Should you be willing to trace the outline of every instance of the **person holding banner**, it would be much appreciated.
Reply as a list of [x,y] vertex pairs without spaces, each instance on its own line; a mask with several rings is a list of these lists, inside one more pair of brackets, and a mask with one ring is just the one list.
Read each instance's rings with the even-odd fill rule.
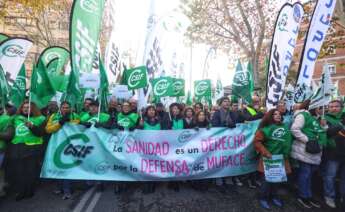
[[34,103],[27,100],[25,100],[18,109],[17,113],[13,118],[13,125],[15,132],[8,149],[8,161],[10,185],[11,185],[16,193],[16,201],[19,201],[25,198],[30,198],[34,196],[34,193],[37,177],[39,173],[40,167],[38,166],[43,143],[44,127],[45,117],[41,115],[39,110]]
[[199,130],[199,128],[206,128],[208,130],[210,129],[211,125],[205,112],[204,111],[200,111],[195,115],[194,126],[195,128],[193,129]]
[[194,116],[195,114],[193,108],[189,107],[187,107],[186,109],[185,107],[184,114],[184,120],[183,118],[184,124],[184,128],[186,129],[190,129],[194,128]]
[[[292,135],[290,131],[288,126],[283,123],[281,113],[276,109],[271,109],[263,118],[255,135],[254,141],[254,145],[256,150],[260,155],[260,159],[258,165],[258,170],[261,174],[266,175],[264,165],[263,158],[272,159],[272,155],[283,155],[284,160],[285,174],[291,174],[291,168],[289,162],[289,157],[291,149],[292,141]],[[270,209],[269,201],[272,201],[273,204],[281,208],[283,205],[282,201],[277,197],[277,187],[279,183],[268,182],[266,177],[260,189],[260,197],[259,201],[261,206],[265,209]]]
[[167,128],[174,130],[184,129],[185,128],[184,123],[184,121],[182,113],[181,105],[177,103],[172,103],[169,108],[170,114],[170,120],[169,127]]
[[128,101],[124,101],[122,105],[122,110],[117,116],[117,123],[118,129],[123,130],[127,130],[132,131],[137,128],[138,125],[140,120],[139,117],[139,115],[131,110],[131,106],[129,102]]
[[84,115],[80,117],[80,124],[86,126],[84,127],[90,128],[94,123],[95,127],[103,127],[103,125],[109,121],[110,117],[109,115],[105,113],[99,112],[99,102],[95,100],[93,100],[89,105],[89,111],[88,113],[84,113]]
[[[143,117],[140,121],[138,128],[138,129],[147,130],[161,130],[162,128],[162,126],[160,118],[158,116],[156,109],[153,105],[149,105],[151,106],[146,107]],[[144,188],[143,189],[143,193],[146,194],[150,193],[154,193],[156,185],[155,186],[155,182],[145,182]]]
[[[236,121],[238,121],[239,120],[234,120],[234,115],[230,110],[230,99],[227,97],[223,97],[218,100],[218,101],[220,108],[213,114],[211,122],[212,127],[222,127],[235,128],[236,126]],[[216,184],[219,188],[222,193],[226,193],[226,189],[223,187],[223,183],[232,184],[232,178],[226,178],[229,180],[225,180],[225,178],[216,178],[215,182]]]
[[[49,118],[47,124],[45,128],[46,133],[51,134],[55,133],[61,129],[66,123],[77,124],[81,123],[80,122],[79,116],[71,111],[71,106],[69,102],[65,101],[63,102],[62,102],[60,107],[60,111],[56,113],[53,113]],[[69,180],[61,180],[58,184],[58,188],[53,192],[57,194],[63,193],[62,199],[67,200],[65,199],[70,199],[72,196],[71,185],[71,181]]]
[[12,140],[13,134],[14,134],[14,130],[12,126],[12,118],[6,114],[5,115],[5,110],[0,105],[0,198],[5,196],[6,194],[4,188],[6,183],[5,182],[5,174],[3,166],[4,159],[5,157],[6,143],[7,143]]
[[310,100],[305,100],[303,103],[295,105],[294,118],[291,128],[291,131],[295,139],[292,146],[291,157],[297,160],[299,164],[299,168],[297,172],[298,196],[297,200],[302,207],[306,208],[310,208],[314,207],[319,208],[321,207],[317,201],[313,199],[312,188],[312,177],[316,170],[317,171],[321,162],[322,146],[325,146],[327,142],[326,133],[325,129],[321,126],[319,121],[308,111],[310,102]]

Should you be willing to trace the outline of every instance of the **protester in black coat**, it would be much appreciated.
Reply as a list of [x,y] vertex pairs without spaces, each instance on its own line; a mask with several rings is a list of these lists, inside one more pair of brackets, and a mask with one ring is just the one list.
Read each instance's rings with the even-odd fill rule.
[[230,99],[227,97],[223,97],[219,100],[220,108],[220,109],[214,113],[211,121],[212,127],[227,127],[232,128],[236,127],[236,121],[234,115],[230,110]]
[[184,129],[190,129],[194,128],[194,115],[195,115],[194,111],[191,107],[187,107],[186,109],[185,107],[184,114]]

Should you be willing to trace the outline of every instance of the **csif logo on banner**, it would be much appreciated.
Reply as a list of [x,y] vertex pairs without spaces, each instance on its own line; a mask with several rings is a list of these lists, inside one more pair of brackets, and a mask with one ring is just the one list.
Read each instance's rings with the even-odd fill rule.
[[195,94],[198,96],[200,96],[205,95],[207,91],[209,88],[209,86],[207,82],[203,81],[199,82],[196,86]]
[[[88,155],[92,154],[92,152],[94,148],[94,146],[88,145],[86,144],[91,141],[90,140],[85,134],[79,133],[80,134],[75,134],[68,137],[56,148],[53,159],[55,166],[61,169],[68,169],[79,166]],[[67,162],[62,159],[63,155],[65,157],[69,157],[69,161],[73,161],[71,162]],[[75,144],[71,141],[79,141],[79,143]],[[80,140],[82,144],[78,144],[80,143]]]
[[138,70],[134,70],[130,75],[128,79],[128,85],[131,87],[137,87],[135,86],[139,85],[140,81],[143,80],[144,74],[141,69],[136,69]]
[[25,77],[21,76],[17,76],[16,80],[15,81],[16,86],[13,86],[13,89],[25,90],[26,89],[25,85],[26,87],[25,79],[26,81]]
[[4,47],[2,51],[3,54],[9,57],[19,57],[24,58],[25,56],[25,52],[21,46],[19,45],[14,44],[10,44],[10,45]]
[[233,81],[233,85],[241,87],[239,86],[245,86],[249,84],[249,76],[247,72],[248,71],[243,71],[237,72],[236,70],[234,79]]
[[175,81],[172,85],[174,90],[173,91],[174,93],[172,94],[176,95],[179,94],[182,89],[183,89],[183,85],[182,81]]
[[89,13],[97,13],[100,8],[99,7],[97,0],[80,0],[80,7],[85,11]]
[[156,96],[160,96],[164,95],[167,91],[169,87],[170,84],[168,80],[166,79],[162,79],[160,80],[155,84],[154,89],[154,93]]
[[56,52],[50,52],[46,54],[44,58],[44,61],[47,63],[52,60],[56,58],[61,58],[61,55]]

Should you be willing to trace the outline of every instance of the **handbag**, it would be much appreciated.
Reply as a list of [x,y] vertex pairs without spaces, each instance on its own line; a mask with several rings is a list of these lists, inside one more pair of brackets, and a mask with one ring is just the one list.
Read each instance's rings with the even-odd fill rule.
[[313,154],[317,154],[321,152],[322,151],[321,147],[318,142],[317,140],[311,140],[306,143],[306,147],[305,151],[308,153]]

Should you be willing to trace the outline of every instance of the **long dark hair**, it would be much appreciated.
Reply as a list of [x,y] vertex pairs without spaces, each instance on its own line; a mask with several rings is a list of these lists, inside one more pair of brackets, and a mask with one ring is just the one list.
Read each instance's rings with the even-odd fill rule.
[[[41,116],[41,113],[39,109],[38,108],[35,103],[31,102],[30,103],[30,115],[35,116],[33,117]],[[22,113],[22,111],[24,104],[28,104],[29,102],[29,100],[25,99],[27,100],[24,100],[22,104],[19,107],[16,113],[17,115],[21,115]]]
[[155,107],[156,106],[151,105],[149,106],[147,106],[145,110],[144,115],[145,118],[149,118],[148,115],[149,108],[150,109],[154,109],[155,113],[155,117],[153,117],[153,118],[157,117],[158,113],[157,115],[157,111]]
[[[274,109],[269,110],[264,116],[261,121],[259,125],[259,129],[263,128],[270,125],[274,124],[276,122],[273,119],[273,114],[277,111],[281,114],[278,109],[274,108]],[[282,119],[281,117],[281,121],[282,123]]]

